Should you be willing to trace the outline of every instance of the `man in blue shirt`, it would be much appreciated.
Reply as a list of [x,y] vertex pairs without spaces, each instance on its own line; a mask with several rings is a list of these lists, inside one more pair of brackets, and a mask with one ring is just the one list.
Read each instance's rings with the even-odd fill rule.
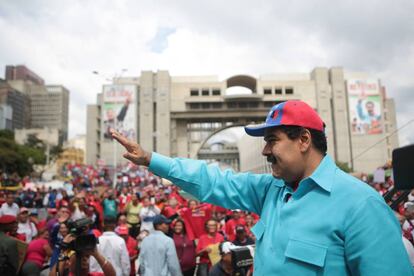
[[137,143],[128,140],[113,130],[111,135],[128,150],[123,156],[137,165],[147,165],[152,172],[171,181],[200,200],[232,209],[241,209],[257,213],[261,218],[252,229],[256,237],[256,245],[254,275],[388,275],[414,275],[401,239],[401,229],[391,210],[379,194],[366,184],[340,170],[326,153],[327,145],[324,130],[324,124],[318,114],[308,105],[301,101],[287,101],[274,106],[269,113],[264,124],[256,126],[248,126],[244,129],[249,135],[263,137],[266,143],[262,153],[272,165],[272,175],[244,173],[235,173],[230,170],[222,171],[216,166],[208,166],[204,161],[166,157],[159,154],[146,152]]

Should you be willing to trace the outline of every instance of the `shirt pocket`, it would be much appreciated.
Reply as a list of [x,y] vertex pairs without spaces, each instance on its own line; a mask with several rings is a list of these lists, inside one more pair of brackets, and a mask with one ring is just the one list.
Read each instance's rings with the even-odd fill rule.
[[287,246],[285,253],[285,257],[297,261],[315,266],[314,268],[320,268],[324,267],[327,253],[328,247],[317,243],[295,239],[290,239]]

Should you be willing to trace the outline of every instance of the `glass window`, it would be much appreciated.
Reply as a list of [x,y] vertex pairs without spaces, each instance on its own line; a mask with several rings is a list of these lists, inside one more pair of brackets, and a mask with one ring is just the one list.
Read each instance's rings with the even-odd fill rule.
[[275,94],[280,95],[282,94],[282,88],[275,88]]
[[293,88],[286,88],[285,91],[286,94],[293,94],[294,93]]
[[263,90],[265,95],[273,94],[272,93],[272,89],[270,88],[264,88],[264,90]]
[[191,89],[190,92],[190,96],[199,96],[199,90],[193,89]]
[[209,90],[207,89],[202,89],[202,96],[209,96]]
[[212,92],[213,97],[214,96],[218,96],[221,95],[221,90],[219,89],[213,89]]

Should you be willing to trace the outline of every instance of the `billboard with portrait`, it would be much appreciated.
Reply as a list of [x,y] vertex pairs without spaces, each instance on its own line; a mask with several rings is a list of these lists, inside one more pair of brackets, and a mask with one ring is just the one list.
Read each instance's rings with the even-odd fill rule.
[[379,134],[383,132],[381,108],[381,99],[379,83],[377,80],[348,80],[347,83],[348,99],[351,130],[352,134]]
[[112,138],[109,131],[112,127],[129,139],[136,141],[137,137],[137,93],[136,86],[132,85],[105,85],[103,88],[102,121],[102,128],[103,138],[108,140]]

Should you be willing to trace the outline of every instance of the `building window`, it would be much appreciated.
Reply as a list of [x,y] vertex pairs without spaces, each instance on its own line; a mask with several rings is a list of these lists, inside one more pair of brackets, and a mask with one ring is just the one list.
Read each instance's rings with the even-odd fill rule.
[[198,103],[190,103],[189,105],[190,109],[199,109],[200,108],[200,104]]
[[239,108],[247,108],[247,102],[240,102],[239,104]]
[[233,102],[228,102],[230,103],[227,103],[228,108],[237,108],[237,103]]
[[221,109],[222,107],[222,103],[212,103],[212,108],[215,109]]
[[221,90],[219,89],[213,89],[212,91],[212,95],[215,96],[220,96],[221,94]]
[[282,94],[282,88],[275,88],[275,94],[280,95]]
[[286,94],[290,94],[290,95],[294,93],[293,88],[286,88],[285,91]]
[[190,92],[190,96],[199,96],[199,90],[193,89],[191,89]]
[[209,90],[207,89],[202,89],[202,96],[209,96]]
[[251,108],[258,108],[259,104],[258,102],[249,102],[248,106]]
[[264,107],[266,108],[273,107],[275,104],[272,102],[264,102]]
[[209,109],[210,107],[210,103],[202,103],[201,105],[202,109]]
[[270,88],[264,88],[264,90],[263,91],[265,95],[268,95],[272,94],[272,89]]

